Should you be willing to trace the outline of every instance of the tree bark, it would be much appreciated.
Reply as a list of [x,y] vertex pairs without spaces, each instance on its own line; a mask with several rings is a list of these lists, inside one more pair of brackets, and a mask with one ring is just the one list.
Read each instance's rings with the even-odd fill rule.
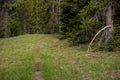
[[56,26],[59,22],[59,18],[57,14],[59,13],[60,8],[56,3],[59,3],[60,1],[61,0],[56,0],[56,2],[55,4],[53,1],[49,2],[49,4],[50,4],[47,12],[50,14],[48,14],[49,18],[48,23],[49,28],[47,29],[47,33],[54,33],[56,28]]
[[26,20],[24,18],[23,22],[23,26],[24,34],[28,33],[27,32]]
[[90,51],[91,47],[92,44],[95,39],[99,34],[100,33],[105,30],[105,44],[107,45],[112,37],[113,37],[113,25],[112,14],[113,16],[112,11],[112,6],[109,2],[108,5],[106,7],[106,26],[97,32],[95,36],[93,38],[88,47],[88,53]]
[[24,7],[26,8],[22,9],[22,13],[23,25],[23,33],[26,34],[27,32],[27,12],[28,14],[27,10],[26,1],[24,0],[23,7]]
[[113,26],[112,13],[112,7],[110,3],[106,6],[106,26],[110,25],[111,27],[112,28],[108,28],[105,32],[106,33],[105,38],[105,43],[108,44],[108,43],[112,37],[113,35],[112,36],[113,32]]
[[4,14],[6,10],[6,6],[7,0],[2,0],[0,6],[1,4],[0,16],[0,31],[2,27],[2,20],[4,16]]
[[49,28],[48,29],[48,33],[51,33],[49,34],[54,33],[55,20],[54,11],[55,13],[55,7],[53,3],[54,2],[51,2],[49,8],[48,12],[49,10],[49,20],[48,24]]
[[0,12],[1,10],[0,15],[0,30],[1,34],[0,35],[3,35],[1,36],[6,38],[9,37],[10,33],[9,35],[9,30],[8,23],[9,25],[8,20],[8,7],[7,3],[8,5],[8,0],[2,0],[1,2],[1,6],[0,4],[1,8]]

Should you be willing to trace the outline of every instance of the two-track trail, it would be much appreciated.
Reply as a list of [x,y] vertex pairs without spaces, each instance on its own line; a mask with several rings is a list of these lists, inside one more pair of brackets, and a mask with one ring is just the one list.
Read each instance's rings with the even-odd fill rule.
[[35,44],[34,49],[35,57],[34,55],[35,63],[35,71],[33,80],[44,80],[41,74],[40,63],[40,59],[39,55],[40,49],[40,39],[38,39]]

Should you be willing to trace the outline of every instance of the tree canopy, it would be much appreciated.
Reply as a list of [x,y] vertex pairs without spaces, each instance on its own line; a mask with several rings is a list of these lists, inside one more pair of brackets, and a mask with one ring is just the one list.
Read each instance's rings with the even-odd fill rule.
[[[54,33],[58,33],[61,34],[60,39],[69,39],[71,45],[78,45],[82,43],[89,43],[97,32],[98,31],[108,25],[112,25],[111,29],[108,29],[104,31],[100,34],[96,40],[97,41],[101,42],[102,45],[104,41],[104,45],[110,45],[108,46],[110,47],[107,46],[106,49],[111,50],[116,49],[120,49],[120,1],[118,0],[0,0],[0,36],[1,38],[5,38],[19,35],[24,34],[44,33],[50,34]],[[100,45],[100,48],[103,48],[103,46],[101,47]]]

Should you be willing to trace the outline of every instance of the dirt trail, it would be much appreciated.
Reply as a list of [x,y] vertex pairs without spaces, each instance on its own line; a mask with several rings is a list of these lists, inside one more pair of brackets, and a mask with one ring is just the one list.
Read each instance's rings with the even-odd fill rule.
[[[66,61],[73,67],[80,73],[82,74],[82,80],[90,80],[89,76],[88,75],[81,67],[76,64],[74,59],[68,55],[67,56],[64,51],[65,50],[61,51],[61,55],[62,53],[65,60]],[[79,77],[79,74],[78,75]]]
[[[63,56],[66,62],[67,62],[73,67],[80,73],[82,74],[82,80],[90,80],[90,78],[88,74],[78,65],[76,64],[75,59],[74,59],[67,54],[66,54],[64,49],[66,48],[62,49],[61,47],[61,53]],[[55,45],[54,46],[59,48],[60,46],[59,44],[59,47],[56,43],[60,40],[57,39],[55,39],[52,41]],[[78,75],[79,77],[79,74]]]
[[36,42],[34,47],[35,55],[35,59],[34,57],[35,61],[35,71],[33,80],[43,80],[42,76],[41,76],[40,63],[39,53],[40,49],[40,39],[37,41]]

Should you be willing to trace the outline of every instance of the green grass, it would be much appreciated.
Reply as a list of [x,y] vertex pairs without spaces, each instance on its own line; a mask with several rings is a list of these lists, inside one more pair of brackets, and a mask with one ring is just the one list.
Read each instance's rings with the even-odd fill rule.
[[34,69],[34,44],[36,41],[36,40],[40,39],[40,49],[39,54],[41,61],[41,65],[40,63],[42,75],[44,79],[45,80],[120,80],[120,52],[92,52],[88,53],[86,52],[87,46],[88,45],[83,45],[83,44],[79,46],[69,47],[67,40],[60,40],[54,35],[32,34],[33,35],[24,35],[16,37],[5,39],[0,39],[0,80],[31,80],[33,79]]
[[34,60],[33,56],[34,58],[33,52],[34,54],[34,45],[35,41],[40,37],[37,35],[24,35],[20,36],[11,38],[4,39],[0,39],[0,80],[32,80],[32,78],[34,71]]

